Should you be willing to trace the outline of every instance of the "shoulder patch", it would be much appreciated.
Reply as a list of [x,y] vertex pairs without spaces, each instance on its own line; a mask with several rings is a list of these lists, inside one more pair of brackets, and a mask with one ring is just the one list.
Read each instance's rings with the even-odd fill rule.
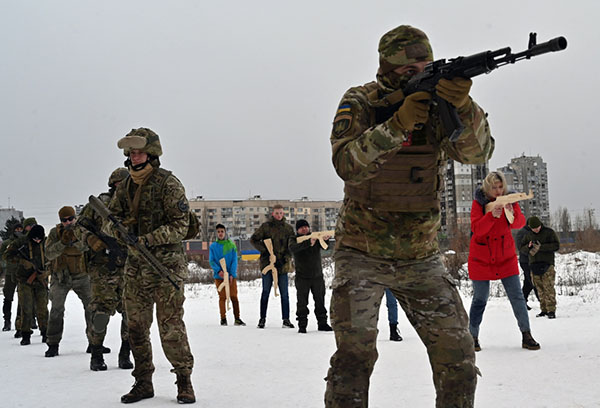
[[353,117],[352,114],[351,104],[346,103],[339,106],[336,112],[333,124],[333,129],[332,131],[335,136],[340,136],[344,134],[351,126]]
[[184,213],[189,211],[189,206],[188,202],[184,199],[181,199],[178,203],[178,207],[181,212]]

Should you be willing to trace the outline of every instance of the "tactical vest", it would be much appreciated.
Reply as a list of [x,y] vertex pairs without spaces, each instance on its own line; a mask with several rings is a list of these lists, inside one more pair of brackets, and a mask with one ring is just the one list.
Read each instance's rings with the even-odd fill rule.
[[[66,247],[60,256],[53,260],[53,264],[52,266],[54,271],[58,271],[67,269],[72,276],[80,275],[86,271],[85,264],[82,252],[74,247]],[[56,229],[58,240],[61,241],[65,229],[62,224],[57,224]]]
[[[443,154],[434,136],[432,127],[429,123],[424,129],[416,132],[425,132],[428,144],[415,146],[405,145],[397,152],[392,154],[380,168],[376,176],[370,179],[357,183],[346,181],[344,190],[347,198],[373,209],[395,212],[420,212],[440,210],[440,204],[444,166],[442,158]],[[378,97],[378,86],[374,81],[361,87],[368,96],[369,104],[376,102]],[[369,127],[377,124],[375,109],[371,107]]]
[[[133,198],[138,187],[129,175],[125,180],[126,186],[125,190],[127,199],[128,207],[131,213],[124,223],[131,226],[135,234],[139,236],[150,233],[160,226],[169,223],[163,205],[163,189],[168,177],[172,175],[172,172],[161,168],[155,168],[146,182],[141,186],[142,190],[138,210],[134,215],[133,207]],[[183,250],[183,245],[180,243],[163,246],[173,250]]]

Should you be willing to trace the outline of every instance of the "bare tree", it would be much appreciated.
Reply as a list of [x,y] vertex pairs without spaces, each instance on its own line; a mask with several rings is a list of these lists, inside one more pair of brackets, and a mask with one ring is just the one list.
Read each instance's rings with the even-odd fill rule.
[[558,207],[555,217],[555,226],[559,231],[566,232],[570,232],[572,227],[570,215],[568,209],[565,207]]

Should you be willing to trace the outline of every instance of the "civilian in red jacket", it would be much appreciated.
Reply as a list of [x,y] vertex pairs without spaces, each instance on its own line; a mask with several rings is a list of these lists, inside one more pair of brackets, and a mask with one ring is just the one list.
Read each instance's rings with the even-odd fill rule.
[[[510,229],[521,229],[525,224],[525,219],[517,203],[495,208],[489,212],[485,212],[486,204],[495,201],[497,197],[507,194],[506,181],[502,172],[495,171],[488,174],[484,180],[482,188],[476,190],[471,212],[471,237],[468,263],[469,277],[472,281],[473,289],[473,296],[469,316],[469,329],[474,340],[475,351],[481,350],[478,339],[480,326],[489,295],[489,280],[501,280],[509,299],[520,330],[522,334],[522,347],[531,350],[538,350],[540,346],[531,335],[525,299],[521,290],[519,275],[519,270],[514,241]],[[505,213],[510,212],[515,217],[511,225]]]

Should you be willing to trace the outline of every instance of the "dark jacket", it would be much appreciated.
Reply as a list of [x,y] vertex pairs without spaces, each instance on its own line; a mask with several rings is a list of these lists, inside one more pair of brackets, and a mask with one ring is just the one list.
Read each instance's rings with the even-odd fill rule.
[[519,262],[522,263],[528,263],[529,254],[529,250],[522,250],[521,247],[521,242],[526,235],[530,232],[532,232],[531,228],[529,226],[525,225],[525,227],[524,227],[518,231],[515,237],[515,244],[519,252]]
[[[298,243],[296,239],[302,235],[297,235],[289,238],[288,245],[289,249],[293,255],[297,278],[311,279],[313,278],[322,277],[321,248],[319,242],[315,242],[315,244],[311,246],[311,239]],[[325,242],[328,243],[329,239]]]
[[263,241],[268,238],[272,239],[274,255],[277,257],[276,266],[278,273],[288,273],[292,271],[291,255],[288,248],[288,238],[294,236],[294,230],[292,226],[286,222],[285,217],[278,221],[271,217],[268,221],[262,224],[253,234],[250,239],[251,243],[256,249],[260,251],[260,266],[261,270],[269,264],[269,253]]
[[548,227],[542,226],[541,230],[537,234],[532,231],[526,234],[522,239],[520,243],[520,250],[523,251],[529,252],[528,242],[538,241],[541,245],[537,253],[533,256],[529,255],[529,263],[534,269],[534,264],[554,265],[554,252],[559,250],[560,244],[558,237],[554,230]]

